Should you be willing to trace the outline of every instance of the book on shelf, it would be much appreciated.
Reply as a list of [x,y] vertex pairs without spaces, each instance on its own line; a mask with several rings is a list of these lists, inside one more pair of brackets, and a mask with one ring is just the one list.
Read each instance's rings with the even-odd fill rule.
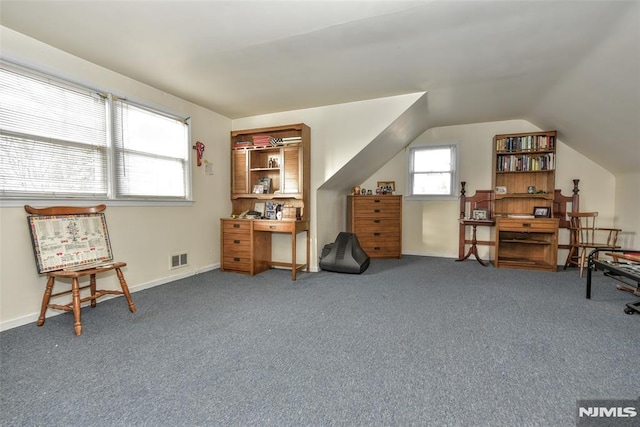
[[511,137],[507,137],[496,139],[496,149],[498,152],[521,151],[553,151],[555,146],[555,137],[551,135],[524,135],[526,136]]
[[555,156],[552,152],[547,154],[531,156],[526,154],[520,155],[498,155],[497,160],[497,172],[518,172],[555,170]]
[[289,144],[298,143],[302,141],[302,137],[284,137],[282,138],[271,138],[270,143],[274,146],[286,145]]

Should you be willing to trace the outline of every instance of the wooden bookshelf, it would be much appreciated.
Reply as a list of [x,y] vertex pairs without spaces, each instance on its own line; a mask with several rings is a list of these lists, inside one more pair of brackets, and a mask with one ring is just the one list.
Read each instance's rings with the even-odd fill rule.
[[[495,135],[493,142],[493,183],[495,194],[496,241],[494,259],[497,268],[517,268],[557,271],[558,224],[560,219],[554,218],[554,205],[557,131],[538,132]],[[550,218],[534,218],[534,209],[539,207],[548,208]]]

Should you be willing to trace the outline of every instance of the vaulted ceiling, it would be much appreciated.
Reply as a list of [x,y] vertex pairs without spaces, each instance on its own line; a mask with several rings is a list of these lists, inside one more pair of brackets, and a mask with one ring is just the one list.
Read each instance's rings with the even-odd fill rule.
[[6,27],[87,60],[232,118],[425,91],[429,92],[429,122],[435,126],[523,118],[543,129],[557,129],[561,140],[616,174],[635,173],[640,169],[640,6],[638,1],[263,1],[168,0],[162,1],[39,0],[0,0],[0,23]]

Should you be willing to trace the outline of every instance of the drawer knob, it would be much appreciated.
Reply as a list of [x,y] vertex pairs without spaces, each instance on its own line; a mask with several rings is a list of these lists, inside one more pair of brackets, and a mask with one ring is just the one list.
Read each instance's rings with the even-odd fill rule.
[[379,199],[375,199],[374,202],[375,203],[380,203],[380,200]]
[[525,227],[531,227],[531,223],[523,223],[522,226]]
[[374,250],[378,251],[382,248],[379,247],[374,247]]
[[374,223],[379,223],[382,221],[378,220],[374,220]]
[[373,235],[375,236],[379,236],[382,234],[378,232],[374,232]]
[[239,244],[240,242],[240,240],[234,240],[233,243],[235,244]]
[[240,258],[236,257],[234,257],[234,261],[237,262],[241,261],[240,260]]
[[233,224],[233,227],[236,228],[240,228],[240,224]]
[[272,225],[268,228],[272,229],[276,229],[277,227],[273,225]]

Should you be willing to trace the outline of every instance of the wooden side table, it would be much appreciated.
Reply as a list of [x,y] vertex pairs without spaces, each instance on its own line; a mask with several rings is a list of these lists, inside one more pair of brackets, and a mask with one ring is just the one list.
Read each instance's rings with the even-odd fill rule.
[[472,234],[471,245],[466,255],[455,260],[458,261],[462,261],[467,259],[472,255],[474,255],[477,261],[482,265],[486,267],[487,265],[479,256],[477,248],[478,241],[477,240],[477,226],[493,226],[495,223],[495,221],[489,220],[481,220],[465,219],[461,219],[460,223],[463,227],[470,226],[472,227]]

